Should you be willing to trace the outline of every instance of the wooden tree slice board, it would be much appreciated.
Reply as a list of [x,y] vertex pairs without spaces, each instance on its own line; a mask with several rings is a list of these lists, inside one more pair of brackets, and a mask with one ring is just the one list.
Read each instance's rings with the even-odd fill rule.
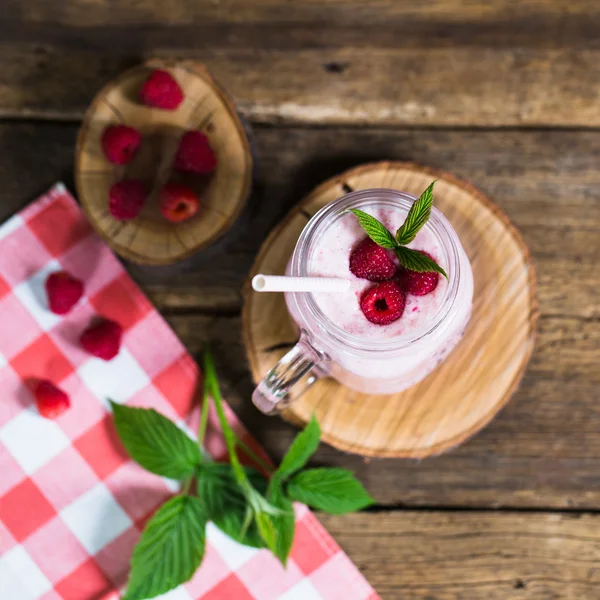
[[[435,204],[453,225],[471,262],[475,281],[473,314],[464,337],[446,361],[420,383],[401,393],[385,396],[367,395],[348,389],[331,379],[319,380],[282,414],[286,420],[301,426],[315,413],[321,425],[324,441],[342,450],[367,456],[386,457],[426,457],[452,448],[486,425],[509,399],[519,383],[533,350],[538,312],[535,294],[535,275],[527,247],[506,216],[478,190],[446,173],[408,163],[383,162],[361,166],[323,183],[299,204],[266,239],[250,273],[283,274],[297,240],[309,218],[325,205],[349,191],[373,188],[389,188],[418,195],[436,178]],[[293,344],[297,337],[281,294],[256,294],[246,284],[243,318],[244,339],[254,381],[258,382]]]
[[[246,133],[232,103],[203,66],[197,62],[154,59],[127,71],[100,91],[86,113],[77,141],[75,172],[76,186],[81,203],[92,225],[117,253],[130,260],[144,264],[168,264],[182,259],[207,246],[227,231],[241,211],[250,191],[252,176],[252,157]],[[208,177],[172,172],[171,165],[181,136],[187,129],[199,129],[207,135],[218,160],[217,169]],[[151,186],[152,192],[141,214],[132,221],[118,222],[108,212],[108,190],[113,183],[124,178],[141,178]],[[171,177],[192,187],[200,195],[201,207],[199,213],[184,223],[172,224],[160,216],[158,198],[159,188]],[[166,69],[174,76],[184,91],[185,99],[175,111],[154,109],[143,105],[138,99],[138,92],[150,71],[155,68]],[[104,156],[101,147],[101,135],[108,124],[127,124],[141,131],[143,138],[140,148],[130,164],[123,166],[111,165]]]

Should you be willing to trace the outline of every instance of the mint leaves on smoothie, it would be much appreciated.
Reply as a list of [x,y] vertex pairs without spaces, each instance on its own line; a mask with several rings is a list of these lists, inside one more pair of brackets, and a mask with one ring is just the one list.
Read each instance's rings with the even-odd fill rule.
[[[204,354],[204,382],[201,418],[196,441],[169,419],[152,409],[135,408],[111,402],[117,432],[130,457],[150,473],[182,481],[181,493],[165,502],[148,522],[133,552],[130,575],[124,600],[140,600],[160,595],[189,580],[203,561],[206,543],[206,527],[209,521],[234,540],[246,546],[268,549],[285,565],[292,548],[295,531],[293,500],[332,514],[342,514],[359,510],[373,503],[373,499],[351,472],[344,469],[323,467],[308,469],[304,467],[319,446],[321,434],[320,426],[314,417],[296,437],[278,468],[273,467],[254,453],[233,430],[227,420],[212,355],[207,350]],[[202,446],[208,426],[208,415],[211,410],[215,412],[227,447],[229,463],[214,462]],[[256,466],[252,467],[242,464],[240,456]]]
[[378,245],[387,249],[395,249],[398,245],[398,243],[392,234],[381,222],[371,215],[358,209],[349,209],[357,218],[360,224],[371,239],[373,241]]
[[441,267],[429,256],[421,252],[407,247],[407,245],[413,241],[420,230],[430,218],[433,201],[433,186],[437,182],[433,181],[430,185],[412,205],[403,224],[396,232],[395,236],[376,218],[358,209],[349,209],[357,218],[360,224],[371,240],[381,247],[394,250],[396,256],[401,266],[409,270],[420,273],[431,272],[437,272],[448,278],[445,270]]

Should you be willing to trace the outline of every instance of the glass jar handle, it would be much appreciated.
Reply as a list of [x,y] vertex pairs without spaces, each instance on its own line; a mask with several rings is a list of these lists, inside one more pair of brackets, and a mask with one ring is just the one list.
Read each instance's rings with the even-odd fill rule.
[[[282,411],[311,386],[323,374],[318,365],[324,361],[325,357],[308,342],[305,336],[301,335],[300,340],[267,374],[258,385],[253,394],[252,399],[256,407],[262,412],[269,415],[275,414]],[[294,388],[294,398],[289,393],[292,387]]]

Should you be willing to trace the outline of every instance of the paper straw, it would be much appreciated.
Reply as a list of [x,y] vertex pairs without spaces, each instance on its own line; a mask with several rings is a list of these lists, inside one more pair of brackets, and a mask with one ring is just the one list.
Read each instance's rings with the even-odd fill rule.
[[258,274],[252,280],[252,286],[255,291],[262,292],[341,292],[348,291],[351,285],[351,281],[346,279],[327,277],[299,277],[273,276]]

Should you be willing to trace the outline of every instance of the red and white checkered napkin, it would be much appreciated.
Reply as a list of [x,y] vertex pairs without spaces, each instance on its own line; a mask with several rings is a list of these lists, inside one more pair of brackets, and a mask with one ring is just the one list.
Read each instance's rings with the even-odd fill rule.
[[[164,321],[126,273],[109,249],[91,230],[79,208],[63,186],[59,185],[0,227],[0,595],[3,600],[106,600],[116,598],[126,581],[129,558],[146,520],[163,500],[176,489],[174,482],[149,474],[128,459],[116,437],[106,399],[157,409],[186,428],[196,425],[189,417],[199,374],[196,365]],[[377,595],[306,507],[298,506],[296,539],[287,571],[268,552],[241,547],[210,525],[205,562],[190,582],[161,597],[170,600],[320,600],[375,600]],[[118,357],[109,363],[90,357],[78,348],[78,335],[96,314],[118,320],[125,328],[124,344]],[[43,285],[48,273],[63,268],[85,281],[86,297],[65,319],[48,312]],[[49,378],[71,396],[72,408],[53,422],[38,415],[25,383],[30,378]],[[207,448],[215,455],[223,454],[223,443],[213,422]],[[234,426],[242,429],[232,412],[228,412]]]

